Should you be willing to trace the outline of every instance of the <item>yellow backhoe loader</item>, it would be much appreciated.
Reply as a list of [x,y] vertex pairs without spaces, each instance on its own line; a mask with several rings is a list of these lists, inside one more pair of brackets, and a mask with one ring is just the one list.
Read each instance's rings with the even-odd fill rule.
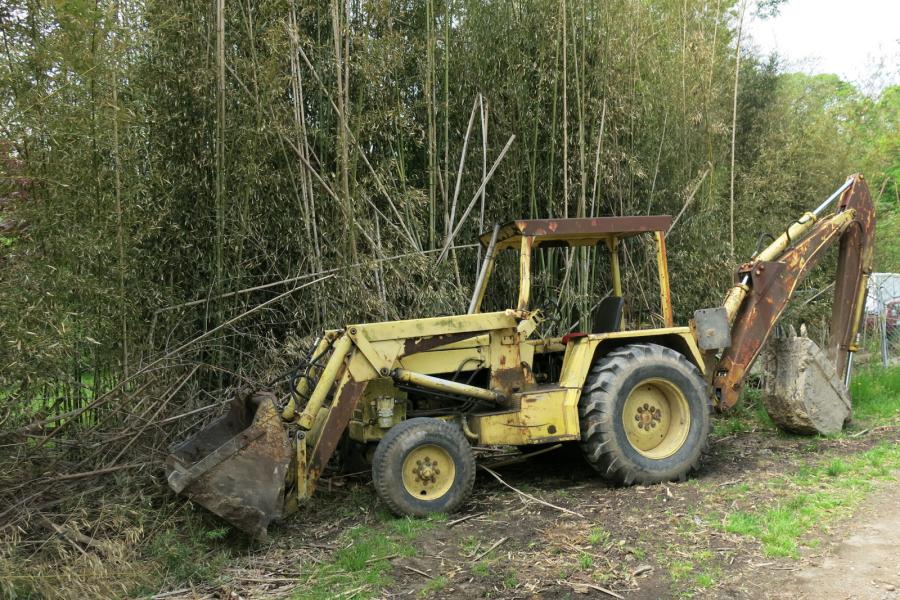
[[[852,177],[814,211],[803,214],[766,248],[739,269],[721,307],[698,310],[688,326],[674,326],[664,237],[672,222],[669,216],[611,217],[512,221],[480,236],[486,253],[466,315],[350,325],[322,333],[293,383],[290,399],[280,403],[271,391],[258,391],[235,399],[230,412],[172,450],[166,465],[169,486],[252,535],[264,536],[271,521],[289,514],[313,494],[318,480],[341,441],[369,446],[374,488],[388,507],[398,514],[419,516],[458,509],[471,492],[476,474],[471,444],[525,446],[569,441],[580,444],[588,463],[604,477],[623,485],[684,479],[698,464],[710,430],[710,410],[735,405],[746,374],[802,279],[834,242],[841,244],[830,340],[823,353],[814,343],[792,346],[770,394],[773,404],[783,403],[781,425],[801,431],[817,425],[809,413],[829,405],[842,426],[847,414],[846,383],[872,261],[874,213],[868,189],[859,175]],[[597,304],[585,328],[556,337],[535,336],[545,316],[530,304],[535,254],[550,248],[597,247],[607,254],[611,291]],[[657,263],[660,327],[623,330],[623,293],[620,275],[620,244],[637,236],[651,236]],[[497,258],[506,252],[518,252],[518,298],[514,305],[495,312],[480,312]],[[837,198],[836,209],[822,215]]]

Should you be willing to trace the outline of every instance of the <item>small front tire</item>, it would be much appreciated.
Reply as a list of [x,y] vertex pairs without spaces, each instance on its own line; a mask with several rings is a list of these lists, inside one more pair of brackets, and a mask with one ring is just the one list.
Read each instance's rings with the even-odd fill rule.
[[471,447],[460,429],[447,421],[431,418],[412,418],[392,427],[379,443],[373,457],[372,470],[375,489],[379,496],[394,514],[420,517],[439,512],[450,513],[458,509],[471,493],[474,483],[476,466]]

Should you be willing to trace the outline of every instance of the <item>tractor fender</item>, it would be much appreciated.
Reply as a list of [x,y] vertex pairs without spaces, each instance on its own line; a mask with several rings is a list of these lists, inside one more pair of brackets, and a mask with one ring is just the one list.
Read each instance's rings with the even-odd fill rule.
[[702,354],[689,327],[668,328],[595,334],[574,338],[568,343],[563,361],[560,383],[563,387],[580,389],[583,385],[592,364],[616,349],[634,343],[652,343],[669,348],[683,355],[706,376],[706,367]]

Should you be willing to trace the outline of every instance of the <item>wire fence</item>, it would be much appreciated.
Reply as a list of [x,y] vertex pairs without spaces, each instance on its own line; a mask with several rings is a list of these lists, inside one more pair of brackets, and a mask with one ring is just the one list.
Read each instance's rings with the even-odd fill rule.
[[866,303],[864,322],[860,332],[860,344],[859,361],[868,365],[887,367],[900,364],[900,273],[873,273],[870,279]]

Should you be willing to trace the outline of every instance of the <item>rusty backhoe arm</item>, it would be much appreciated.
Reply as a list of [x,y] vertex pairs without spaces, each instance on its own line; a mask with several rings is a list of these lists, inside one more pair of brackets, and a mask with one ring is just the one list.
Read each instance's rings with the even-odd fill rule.
[[816,211],[805,214],[767,248],[737,270],[735,284],[726,297],[725,308],[731,327],[731,343],[719,360],[713,375],[713,389],[720,408],[731,407],[737,402],[747,371],[769,337],[800,283],[837,241],[840,245],[829,340],[826,352],[841,379],[846,375],[850,353],[856,350],[855,340],[864,303],[868,277],[872,268],[875,217],[872,199],[861,175],[853,175],[838,192],[840,199],[834,213],[821,219],[817,216],[830,202],[823,203]]

